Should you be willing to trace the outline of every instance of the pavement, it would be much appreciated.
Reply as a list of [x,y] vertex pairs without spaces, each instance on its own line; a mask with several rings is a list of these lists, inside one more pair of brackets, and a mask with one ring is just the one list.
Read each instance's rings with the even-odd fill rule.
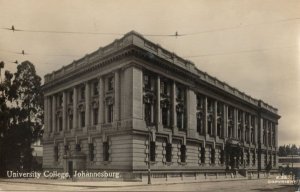
[[212,181],[210,182],[204,181],[204,182],[163,184],[156,184],[148,185],[144,183],[140,182],[129,182],[107,181],[95,182],[97,181],[89,182],[81,181],[75,182],[69,181],[64,180],[64,181],[44,179],[36,179],[32,181],[32,179],[0,179],[0,191],[28,191],[32,192],[37,191],[74,191],[72,192],[79,191],[200,191],[211,192],[218,191],[227,192],[231,191],[256,192],[266,191],[289,192],[295,192],[296,190],[293,185],[281,184],[270,184],[267,179],[253,180],[217,181],[219,182]]

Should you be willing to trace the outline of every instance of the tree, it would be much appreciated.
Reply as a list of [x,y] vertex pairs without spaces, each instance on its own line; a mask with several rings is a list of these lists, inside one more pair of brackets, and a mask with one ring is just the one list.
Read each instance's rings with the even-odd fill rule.
[[294,143],[291,147],[291,155],[297,155],[298,154],[298,150],[296,145]]
[[286,150],[286,146],[285,145],[283,146],[279,146],[278,153],[279,156],[284,157],[282,156],[287,156]]
[[0,126],[0,175],[5,176],[7,169],[16,170],[31,170],[31,165],[32,157],[31,144],[42,135],[43,115],[43,108],[41,86],[41,78],[36,73],[34,65],[28,61],[26,61],[17,66],[17,71],[14,75],[8,71],[5,71],[5,77],[4,81],[0,83]]

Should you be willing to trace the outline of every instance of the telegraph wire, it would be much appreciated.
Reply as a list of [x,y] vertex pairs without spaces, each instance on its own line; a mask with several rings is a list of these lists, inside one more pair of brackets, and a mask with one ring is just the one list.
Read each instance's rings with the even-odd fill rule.
[[0,52],[6,52],[11,54],[24,55],[22,56],[29,55],[35,55],[46,56],[61,57],[76,57],[81,55],[64,54],[44,54],[34,53],[30,53],[26,52],[23,50],[20,52],[13,51],[0,49]]
[[[228,27],[223,27],[214,29],[210,29],[196,32],[192,33],[178,33],[177,31],[173,34],[146,34],[141,33],[141,35],[145,36],[162,37],[179,37],[197,35],[201,34],[206,33],[221,31],[232,30],[240,28],[248,27],[257,25],[268,24],[286,22],[300,20],[300,17],[295,17],[293,18],[289,18],[278,20],[262,22],[258,23],[248,24],[240,24],[236,26]],[[43,33],[64,34],[69,34],[90,35],[104,35],[121,36],[125,35],[125,33],[121,33],[103,32],[93,32],[73,31],[66,31],[46,30],[38,30],[26,29],[16,28],[13,24],[10,28],[4,27],[0,29],[7,30],[14,32],[24,32],[39,33]]]

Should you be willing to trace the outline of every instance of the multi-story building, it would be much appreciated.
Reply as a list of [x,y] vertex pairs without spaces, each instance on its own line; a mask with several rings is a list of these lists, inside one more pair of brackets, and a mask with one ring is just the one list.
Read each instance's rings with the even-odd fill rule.
[[277,167],[278,132],[278,114],[277,109],[260,100],[255,99],[200,70],[191,62],[184,59],[152,42],[135,32],[130,32],[123,37],[104,47],[45,76],[44,92],[45,114],[45,131],[43,141],[44,152],[43,163],[43,168],[68,171],[75,169],[83,169],[91,171],[104,170],[114,170],[135,175],[146,173],[149,158],[153,177],[175,177],[179,175],[201,175],[214,174],[221,175],[231,170],[246,169],[250,172],[264,171],[268,164]]

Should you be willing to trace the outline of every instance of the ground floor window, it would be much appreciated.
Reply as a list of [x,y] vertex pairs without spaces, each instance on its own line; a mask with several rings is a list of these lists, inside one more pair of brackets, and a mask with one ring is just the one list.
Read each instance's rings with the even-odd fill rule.
[[156,146],[154,141],[151,141],[150,144],[150,161],[154,162],[155,161],[156,153]]
[[181,145],[180,151],[181,153],[180,154],[180,158],[182,163],[186,162],[186,146],[185,145]]
[[166,146],[166,162],[172,162],[172,144],[171,143],[167,143]]
[[59,152],[58,147],[56,144],[54,147],[54,160],[57,162],[59,158]]
[[94,147],[93,143],[89,143],[89,160],[92,161],[94,160]]
[[103,142],[103,161],[109,161],[109,145],[107,141],[105,142]]
[[81,126],[81,127],[85,127],[85,113],[83,110],[80,114]]

